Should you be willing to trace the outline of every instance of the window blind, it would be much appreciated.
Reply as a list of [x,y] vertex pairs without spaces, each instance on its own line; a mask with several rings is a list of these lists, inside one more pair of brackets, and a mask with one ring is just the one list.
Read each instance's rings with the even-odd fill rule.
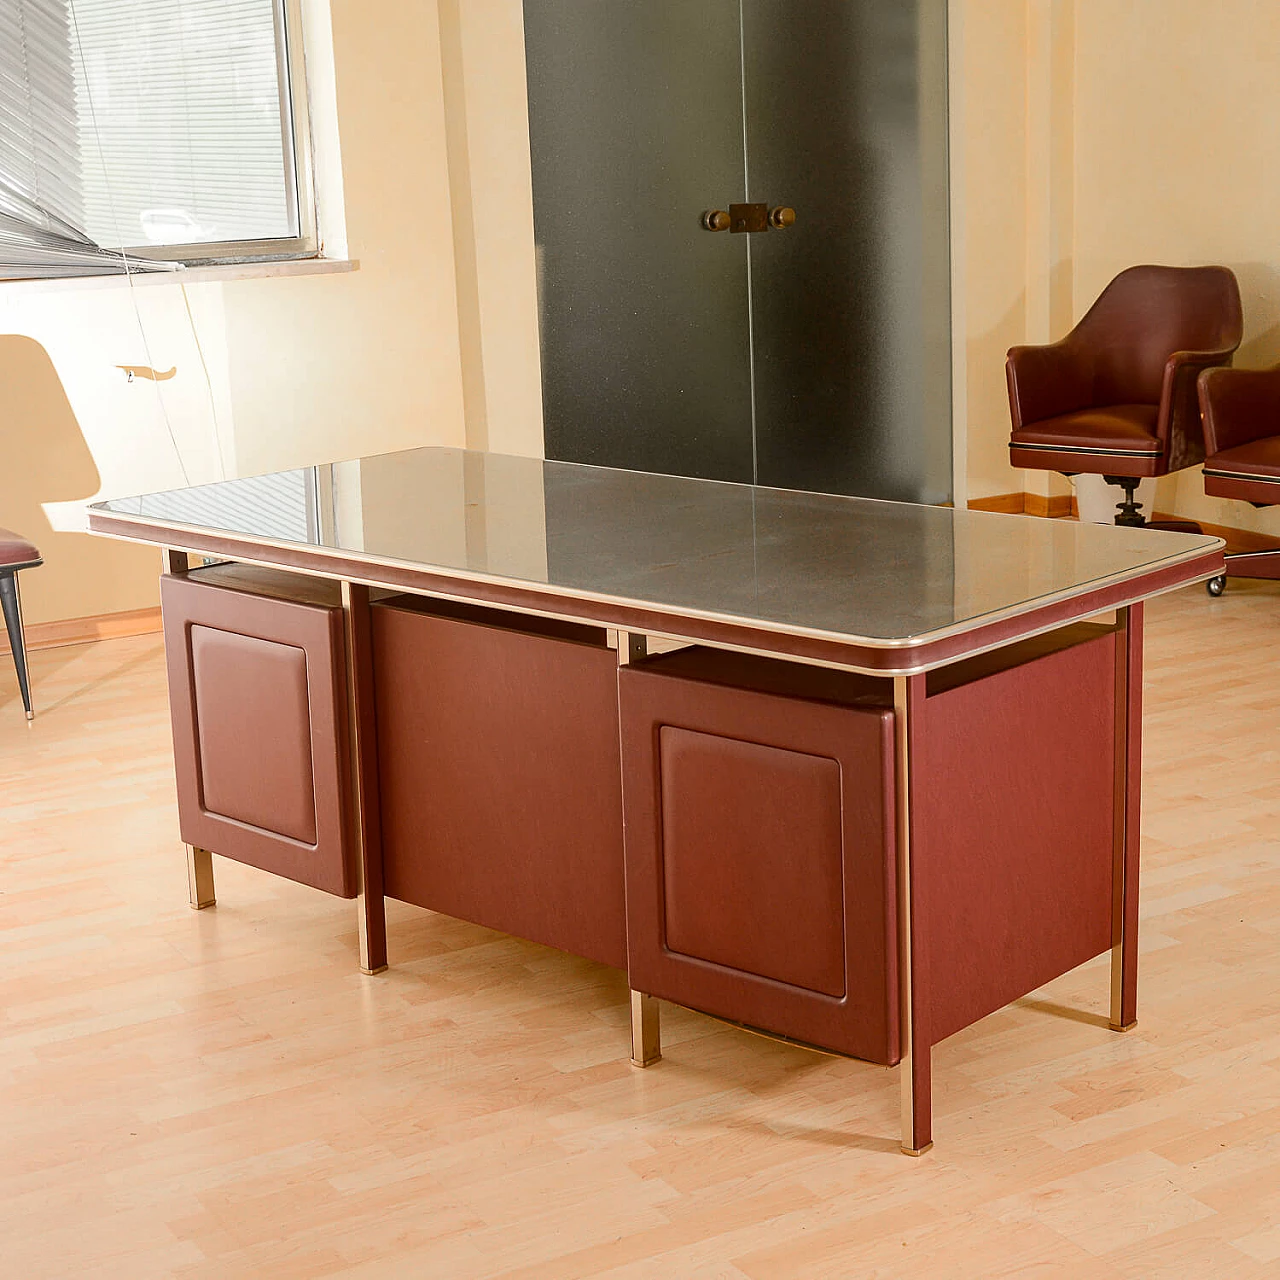
[[298,234],[285,61],[281,55],[277,0],[70,0],[79,144],[83,162],[84,227],[97,242],[119,247],[288,238]]
[[[91,274],[123,270],[122,250],[198,243],[290,240],[300,234],[292,122],[281,0],[0,0],[0,278]],[[173,269],[176,264],[142,258],[130,254],[133,269]]]
[[230,528],[253,527],[263,535],[288,541],[318,543],[319,539],[316,510],[315,469],[307,468],[236,480],[234,484],[175,491],[115,501],[116,508],[159,519]]
[[0,277],[75,275],[121,271],[120,255],[103,252],[83,228],[83,201],[68,0],[0,0]]

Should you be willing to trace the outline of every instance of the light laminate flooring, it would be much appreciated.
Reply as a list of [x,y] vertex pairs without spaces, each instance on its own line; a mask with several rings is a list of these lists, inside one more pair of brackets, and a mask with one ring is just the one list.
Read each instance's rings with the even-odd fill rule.
[[1125,1036],[1106,1031],[1108,966],[1097,960],[935,1048],[935,1150],[918,1161],[897,1154],[897,1073],[774,1043],[664,1004],[664,1062],[642,1073],[628,1066],[626,983],[620,973],[402,904],[389,903],[391,970],[374,978],[358,974],[354,906],[217,858],[218,907],[190,912],[176,827],[161,644],[152,636],[32,654],[39,719],[27,730],[7,661],[0,665],[0,1277],[493,1277],[547,1278],[1036,1277],[1247,1279],[1280,1276],[1280,584],[1234,582],[1218,602],[1194,587],[1149,605],[1139,1027]]

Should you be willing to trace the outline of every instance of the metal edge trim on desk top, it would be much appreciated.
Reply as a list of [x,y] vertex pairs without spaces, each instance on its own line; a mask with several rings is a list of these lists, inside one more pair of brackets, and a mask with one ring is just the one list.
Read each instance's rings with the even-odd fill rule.
[[[273,539],[94,508],[87,513],[90,532],[132,541],[362,583],[370,586],[504,606],[519,611],[625,628],[682,640],[705,640],[720,647],[789,658],[881,676],[914,674],[1051,630],[1224,572],[1224,542],[1169,557],[1148,568],[1101,577],[1082,591],[1063,591],[1037,598],[1031,607],[1010,607],[912,637],[889,639],[848,634],[546,584],[310,544]],[[665,628],[663,622],[695,622],[725,633],[747,633],[742,639]],[[601,605],[612,615],[580,610],[566,612],[548,606],[569,604]],[[786,638],[803,647],[750,643],[758,637]],[[1135,594],[1123,591],[1126,586],[1145,581],[1147,585]],[[858,662],[859,650],[874,661]],[[453,585],[472,591],[450,591]],[[382,569],[391,575],[367,572]]]

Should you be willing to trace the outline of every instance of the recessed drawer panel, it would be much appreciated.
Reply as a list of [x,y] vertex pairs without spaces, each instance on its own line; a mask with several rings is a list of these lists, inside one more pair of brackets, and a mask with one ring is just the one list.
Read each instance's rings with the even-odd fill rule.
[[839,998],[845,994],[841,769],[833,758],[663,724],[657,737],[661,801],[663,903],[666,945],[671,951]]
[[869,1060],[891,1064],[899,1059],[896,962],[892,711],[880,704],[865,682],[833,680],[775,663],[693,649],[624,667],[619,676],[623,752],[629,973],[632,987],[701,1010]]
[[345,897],[354,896],[355,881],[346,816],[347,735],[341,609],[321,598],[311,603],[290,574],[275,585],[260,572],[241,590],[231,570],[224,568],[163,577],[162,594],[180,822],[183,841]]

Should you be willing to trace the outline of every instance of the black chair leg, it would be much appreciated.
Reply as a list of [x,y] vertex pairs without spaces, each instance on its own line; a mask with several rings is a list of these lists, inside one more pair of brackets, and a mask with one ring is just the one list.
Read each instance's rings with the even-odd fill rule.
[[1143,527],[1147,522],[1141,511],[1140,504],[1136,502],[1135,495],[1139,482],[1139,478],[1112,476],[1104,476],[1106,484],[1120,486],[1124,492],[1124,500],[1117,505],[1117,513],[1113,522],[1120,526]]
[[16,573],[2,573],[0,577],[0,598],[26,716],[28,720],[34,719],[26,660],[24,636],[16,577]]

